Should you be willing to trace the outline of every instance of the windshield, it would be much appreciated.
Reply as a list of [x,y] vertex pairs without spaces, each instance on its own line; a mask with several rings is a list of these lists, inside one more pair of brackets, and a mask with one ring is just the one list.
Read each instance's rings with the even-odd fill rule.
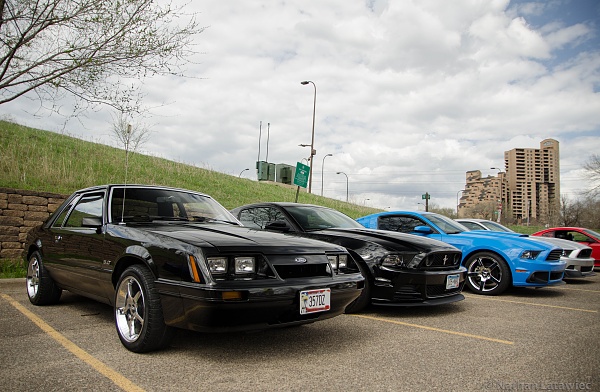
[[455,234],[463,232],[468,231],[468,229],[457,222],[449,218],[442,215],[432,213],[424,216],[436,225],[439,229],[447,234]]
[[490,230],[492,231],[503,232],[513,232],[513,231],[502,225],[494,222],[492,221],[482,221],[481,224],[486,227]]
[[304,231],[318,230],[330,228],[365,228],[363,226],[351,218],[340,212],[329,208],[310,206],[294,206],[290,207],[286,207],[286,209],[294,218],[302,228]]
[[112,222],[147,222],[155,220],[186,221],[200,222],[215,221],[239,224],[235,217],[215,200],[208,196],[196,193],[170,189],[134,187],[114,188],[112,193],[110,209]]

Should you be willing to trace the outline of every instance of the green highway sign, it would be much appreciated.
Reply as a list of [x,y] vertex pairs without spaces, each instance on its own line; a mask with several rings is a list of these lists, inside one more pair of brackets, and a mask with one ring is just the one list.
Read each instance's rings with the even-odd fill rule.
[[301,163],[302,162],[298,162],[296,168],[293,184],[301,187],[306,188],[308,184],[308,179],[310,171],[310,167]]

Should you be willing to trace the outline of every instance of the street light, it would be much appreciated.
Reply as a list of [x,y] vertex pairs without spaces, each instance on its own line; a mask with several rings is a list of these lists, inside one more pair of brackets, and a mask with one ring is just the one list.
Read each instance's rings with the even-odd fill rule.
[[458,218],[459,202],[459,193],[464,192],[464,190],[459,190],[457,193],[456,199],[456,203],[457,207],[456,208],[457,212],[457,216]]
[[246,171],[250,170],[251,169],[247,168],[245,169],[244,169],[240,172],[239,176],[241,179],[241,175]]
[[[420,202],[416,203],[419,205],[423,205],[424,208],[424,210],[426,206],[424,206],[426,205]],[[417,207],[417,210],[419,210],[419,207]]]
[[301,84],[306,85],[310,83],[314,85],[314,95],[313,112],[311,140],[310,149],[311,147],[310,156],[310,162],[309,181],[309,185],[308,192],[311,193],[312,185],[313,160],[313,156],[317,154],[314,149],[314,131],[315,123],[316,105],[316,101],[317,91],[315,83],[311,81],[302,81]]
[[346,202],[348,202],[348,177],[346,173],[342,172],[338,172],[335,174],[344,174],[346,177]]
[[325,158],[329,156],[334,156],[331,153],[324,156],[322,162],[322,173],[321,190],[321,196],[323,196],[323,191],[324,173],[324,164]]

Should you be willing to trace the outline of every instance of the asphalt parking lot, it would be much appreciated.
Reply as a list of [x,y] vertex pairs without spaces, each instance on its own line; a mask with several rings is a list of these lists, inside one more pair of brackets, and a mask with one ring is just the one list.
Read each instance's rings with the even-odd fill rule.
[[587,279],[574,280],[560,287],[540,289],[513,289],[498,297],[483,297],[466,292],[466,301],[430,308],[371,308],[358,315],[343,315],[332,319],[301,327],[240,334],[202,334],[179,330],[169,349],[148,354],[134,354],[122,347],[114,327],[111,307],[66,292],[57,306],[39,307],[31,305],[26,296],[24,279],[0,280],[0,391],[73,391],[77,390],[128,391],[346,391],[350,390],[387,391],[435,391],[600,390],[600,274]]

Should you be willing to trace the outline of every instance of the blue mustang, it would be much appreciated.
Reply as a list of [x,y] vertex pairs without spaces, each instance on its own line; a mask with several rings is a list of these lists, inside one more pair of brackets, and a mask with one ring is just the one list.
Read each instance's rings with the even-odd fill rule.
[[564,284],[562,280],[566,264],[559,259],[563,250],[552,245],[535,241],[516,235],[500,235],[494,232],[470,231],[458,223],[442,215],[428,212],[396,211],[378,213],[359,218],[356,220],[367,228],[409,233],[443,241],[460,249],[463,255],[462,263],[467,269],[466,285],[475,293],[489,295],[498,295],[510,286],[539,287]]

